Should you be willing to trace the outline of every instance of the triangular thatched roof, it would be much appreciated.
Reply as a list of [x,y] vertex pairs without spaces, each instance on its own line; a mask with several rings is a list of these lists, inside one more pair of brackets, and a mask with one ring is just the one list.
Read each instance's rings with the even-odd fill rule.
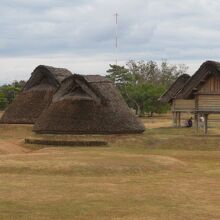
[[159,101],[166,103],[171,102],[172,100],[176,95],[184,86],[186,83],[190,78],[191,77],[187,74],[182,74],[182,75],[178,77],[175,81],[168,89],[159,99]]
[[51,66],[39,65],[40,66],[36,67],[34,71],[32,72],[31,77],[28,81],[24,87],[23,91],[32,90],[38,90],[45,89],[44,86],[44,84],[46,88],[46,85],[50,87],[54,87],[56,88],[60,85],[63,80],[72,74],[69,70],[62,68],[56,68]]
[[130,110],[112,82],[104,77],[96,75],[90,76],[84,76],[74,74],[76,75],[71,76],[64,80],[61,86],[55,94],[52,102],[49,107],[45,110],[37,121],[34,127],[34,131],[40,133],[62,133],[85,134],[110,133],[108,134],[117,133],[140,133],[144,131],[144,126],[134,114]]
[[205,61],[196,72],[188,81],[177,95],[177,98],[187,99],[195,97],[194,96],[194,94],[203,83],[212,75],[220,79],[220,64],[219,62],[211,61]]
[[52,99],[52,97],[55,91],[60,85],[63,80],[71,75],[71,72],[66,69],[60,68],[56,68],[48,66],[40,65],[33,71],[30,78],[22,90],[22,91],[16,98],[11,105],[9,105],[1,119],[1,123],[10,123],[15,124],[19,123],[24,124],[33,124],[45,108],[45,107],[49,105]]

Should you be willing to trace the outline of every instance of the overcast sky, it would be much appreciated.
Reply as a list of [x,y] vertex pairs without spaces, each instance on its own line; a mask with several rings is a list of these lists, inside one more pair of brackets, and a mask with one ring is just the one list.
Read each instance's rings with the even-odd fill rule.
[[0,62],[1,68],[0,79],[0,83],[9,82],[15,80],[28,79],[32,70],[39,64],[53,65],[59,67],[65,67],[74,72],[85,74],[105,74],[108,64],[115,62],[114,45],[114,29],[115,31],[114,14],[117,10],[119,14],[119,64],[123,65],[128,59],[141,60],[151,60],[160,61],[165,58],[172,64],[184,63],[190,67],[190,73],[192,73],[198,68],[200,64],[206,60],[220,60],[220,48],[219,44],[220,34],[220,20],[219,16],[220,6],[220,0],[155,0],[153,1],[143,0],[33,0],[0,0]]

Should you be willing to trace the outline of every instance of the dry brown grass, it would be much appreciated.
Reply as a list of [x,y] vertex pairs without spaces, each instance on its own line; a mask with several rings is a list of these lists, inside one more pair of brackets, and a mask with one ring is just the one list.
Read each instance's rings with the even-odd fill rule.
[[[220,220],[220,191],[219,187],[220,177],[220,136],[217,135],[218,131],[217,125],[210,129],[210,136],[195,136],[193,129],[179,129],[169,128],[171,121],[167,118],[161,118],[143,119],[147,129],[143,135],[113,135],[104,137],[109,143],[109,147],[73,147],[62,148],[39,146],[27,146],[22,141],[23,137],[32,136],[31,126],[15,125],[0,125],[0,220],[23,220],[76,219],[85,220],[89,219],[148,220]],[[88,138],[96,139],[96,135]],[[15,150],[17,146],[22,152]]]

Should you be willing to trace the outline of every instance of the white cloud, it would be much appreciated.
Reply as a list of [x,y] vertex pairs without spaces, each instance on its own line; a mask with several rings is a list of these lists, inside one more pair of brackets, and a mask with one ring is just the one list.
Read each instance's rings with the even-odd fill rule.
[[220,56],[220,49],[218,41],[220,34],[219,28],[220,24],[219,17],[220,1],[216,0],[181,0],[177,1],[169,0],[157,0],[153,1],[145,0],[125,0],[121,1],[115,0],[108,1],[104,0],[76,0],[72,1],[66,0],[1,0],[0,11],[1,15],[0,26],[0,63],[2,64],[7,75],[0,74],[0,81],[5,81],[15,79],[19,79],[40,63],[54,64],[58,63],[61,66],[67,64],[70,68],[77,66],[78,72],[87,72],[91,71],[102,72],[106,69],[109,62],[114,62],[114,14],[117,10],[119,14],[119,59],[123,62],[129,59],[152,59],[156,60],[167,59],[171,62],[181,61],[192,66],[191,70],[207,59],[219,60]]

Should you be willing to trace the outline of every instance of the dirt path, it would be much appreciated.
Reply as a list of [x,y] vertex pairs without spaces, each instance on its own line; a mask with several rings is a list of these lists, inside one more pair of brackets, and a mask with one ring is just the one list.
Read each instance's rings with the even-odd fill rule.
[[0,154],[16,154],[25,153],[29,152],[29,150],[21,146],[20,145],[19,141],[18,143],[13,143],[6,141],[1,140],[0,143]]

